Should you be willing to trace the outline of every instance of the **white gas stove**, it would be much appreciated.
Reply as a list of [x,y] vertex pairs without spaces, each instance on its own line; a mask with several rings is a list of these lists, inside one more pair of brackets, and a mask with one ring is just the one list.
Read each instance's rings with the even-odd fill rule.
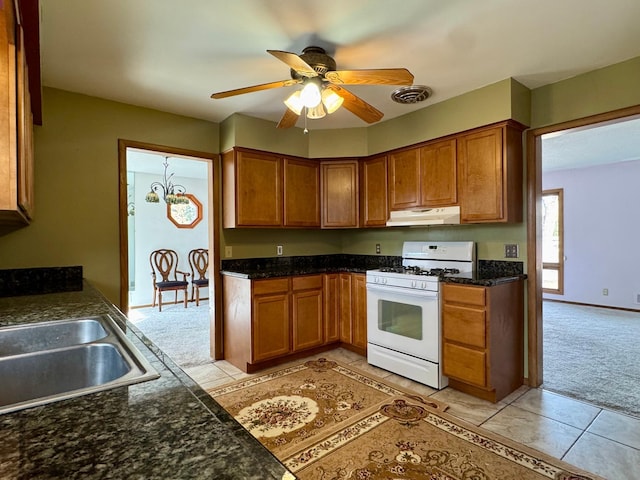
[[402,266],[367,271],[367,305],[368,363],[439,389],[447,386],[447,379],[441,373],[441,360],[440,279],[449,276],[471,276],[476,269],[475,242],[404,242],[402,256]]

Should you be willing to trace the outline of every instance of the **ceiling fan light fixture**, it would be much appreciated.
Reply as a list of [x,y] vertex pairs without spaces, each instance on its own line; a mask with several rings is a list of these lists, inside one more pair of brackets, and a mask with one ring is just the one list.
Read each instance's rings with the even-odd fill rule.
[[326,116],[326,113],[322,103],[318,103],[315,107],[307,108],[307,118],[312,119],[318,119],[322,118]]
[[301,98],[301,94],[300,90],[297,90],[284,101],[284,104],[293,112],[297,115],[301,114],[302,110],[305,106]]
[[303,88],[300,93],[300,97],[305,107],[309,109],[316,107],[321,103],[321,96],[319,87],[316,82],[308,81]]
[[334,113],[343,103],[344,99],[331,90],[327,88],[322,90],[321,98],[325,108],[328,114]]

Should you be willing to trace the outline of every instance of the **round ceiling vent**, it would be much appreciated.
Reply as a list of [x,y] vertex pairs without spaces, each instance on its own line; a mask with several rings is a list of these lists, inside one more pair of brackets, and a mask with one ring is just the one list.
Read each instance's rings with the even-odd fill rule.
[[403,104],[412,104],[424,101],[432,95],[432,91],[429,87],[421,85],[412,85],[398,88],[398,89],[392,92],[391,97],[393,101]]

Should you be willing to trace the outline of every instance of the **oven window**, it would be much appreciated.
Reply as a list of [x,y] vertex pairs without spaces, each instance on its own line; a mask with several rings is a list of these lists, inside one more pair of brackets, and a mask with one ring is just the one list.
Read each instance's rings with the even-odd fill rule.
[[422,308],[419,306],[401,303],[385,300],[379,300],[378,328],[383,331],[418,340],[421,340],[423,336],[422,327]]

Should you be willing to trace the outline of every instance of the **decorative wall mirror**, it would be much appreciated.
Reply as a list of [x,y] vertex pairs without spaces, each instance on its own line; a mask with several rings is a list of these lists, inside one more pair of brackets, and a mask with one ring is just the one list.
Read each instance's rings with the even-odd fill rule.
[[202,205],[196,197],[192,194],[187,193],[183,195],[189,199],[189,203],[179,204],[167,204],[167,217],[177,228],[194,228],[202,219]]

